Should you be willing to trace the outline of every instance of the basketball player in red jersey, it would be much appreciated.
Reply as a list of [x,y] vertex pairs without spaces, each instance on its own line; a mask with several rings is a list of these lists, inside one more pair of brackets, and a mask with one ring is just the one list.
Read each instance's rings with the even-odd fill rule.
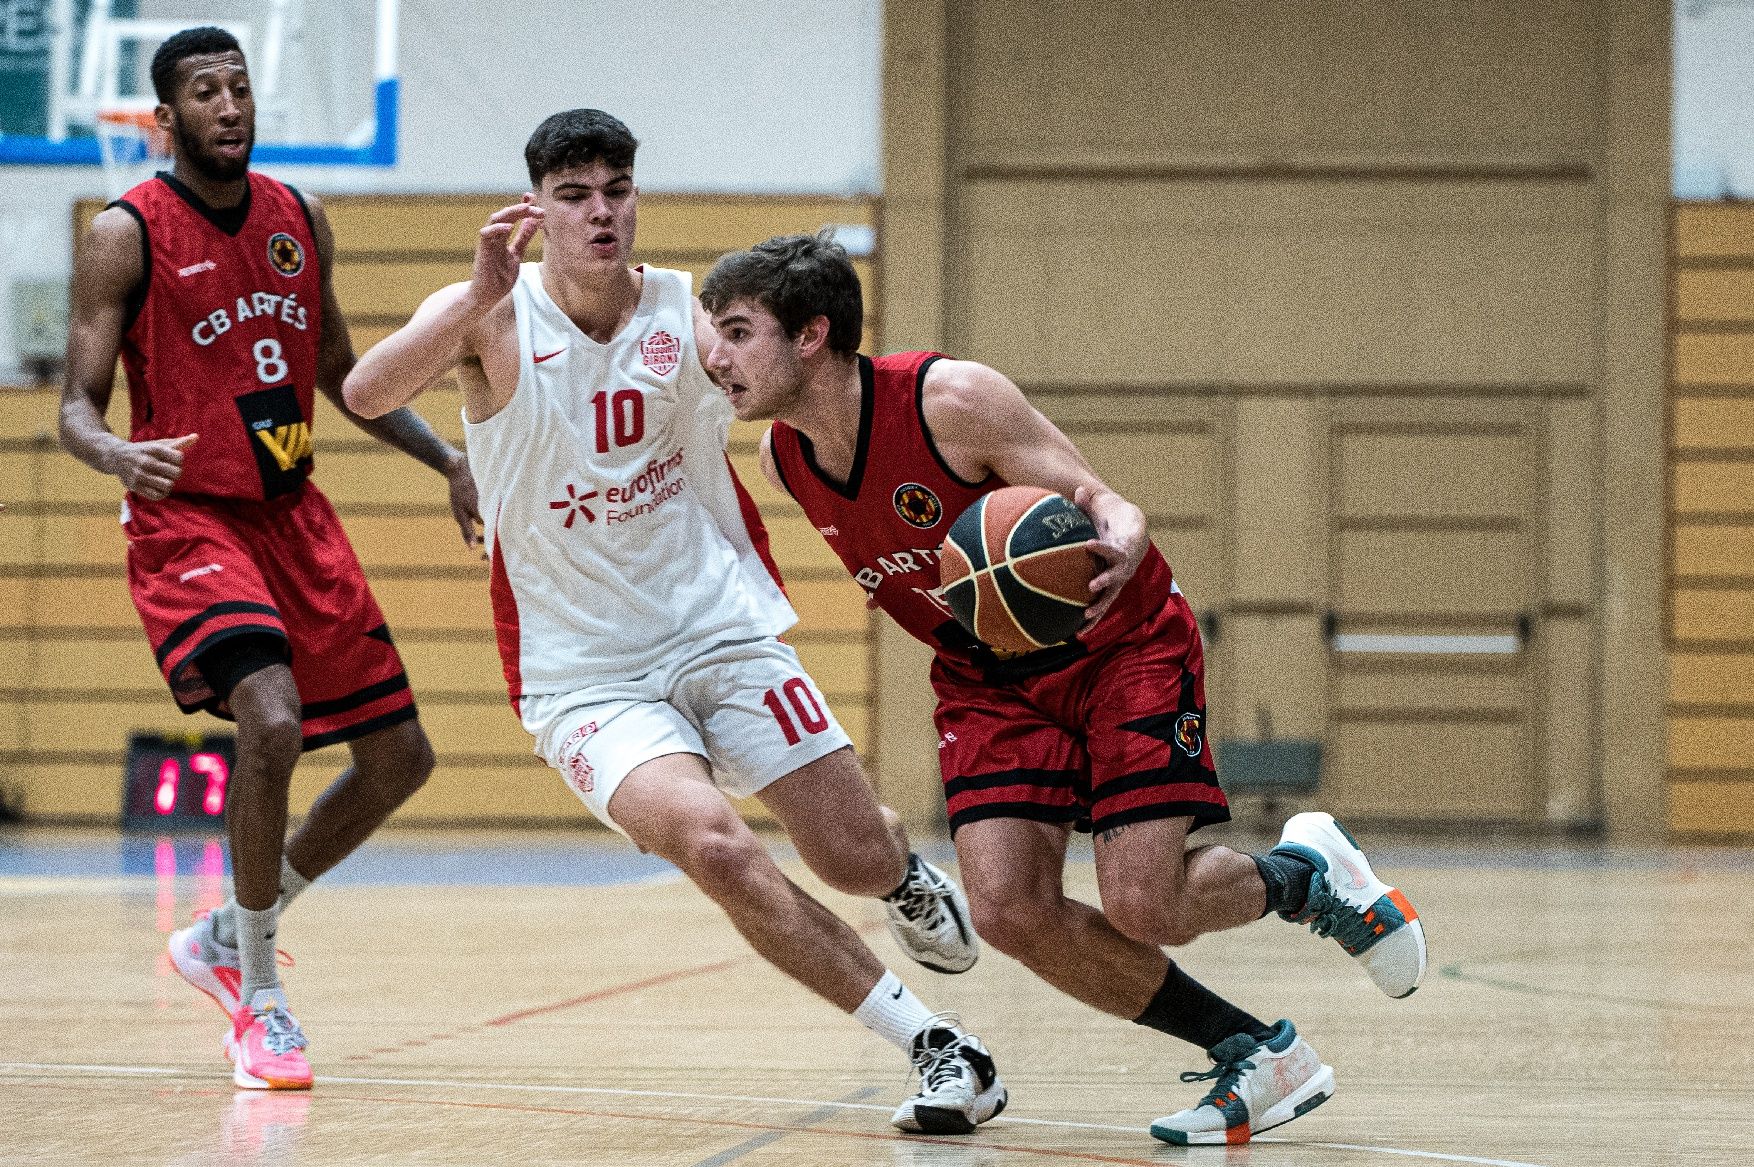
[[[984,365],[923,353],[861,357],[862,300],[858,279],[843,250],[824,235],[782,237],[722,258],[701,288],[719,338],[707,360],[741,420],[773,419],[760,451],[762,466],[775,485],[795,498],[875,604],[936,652],[931,674],[949,819],[978,934],[1055,986],[1091,1006],[1194,1043],[1210,1054],[1212,1089],[1196,1105],[1154,1122],[1151,1133],[1169,1143],[1235,1143],[1305,1113],[1332,1095],[1333,1074],[1287,1020],[1269,1026],[1199,984],[1161,951],[1275,912],[1339,940],[1391,997],[1413,993],[1426,963],[1421,924],[1403,895],[1376,878],[1355,842],[1327,814],[1298,814],[1270,854],[1251,856],[1218,845],[1186,849],[1191,831],[1230,818],[1206,737],[1202,653],[1197,624],[1136,507],[1106,487],[1071,442],[1005,377]],[[938,597],[937,551],[952,521],[977,497],[1007,484],[1034,485],[1072,497],[1098,527],[1091,551],[1102,559],[1083,630],[1067,644],[1005,659],[967,635]],[[1073,826],[1092,829],[1101,911],[1064,896],[1062,870]]]
[[[249,169],[255,110],[244,56],[230,33],[203,26],[165,40],[152,62],[158,124],[174,142],[174,168],[134,188],[94,219],[76,265],[60,432],[64,446],[88,466],[122,481],[129,587],[163,674],[183,711],[204,709],[238,723],[238,758],[230,782],[228,815],[235,898],[170,938],[178,972],[221,1004],[233,1021],[225,1045],[241,1087],[300,1089],[312,1085],[305,1040],[277,977],[274,940],[279,910],[308,883],[343,859],[423,784],[434,763],[397,651],[336,515],[310,475],[314,388],[336,401],[355,356],[331,283],[332,233],[320,203]],[[359,425],[444,475],[466,543],[476,539],[475,490],[464,457],[406,410]],[[318,799],[289,843],[286,838],[290,776],[302,751],[346,741],[353,762]],[[130,438],[113,435],[105,420],[118,353],[126,370],[131,406]]]

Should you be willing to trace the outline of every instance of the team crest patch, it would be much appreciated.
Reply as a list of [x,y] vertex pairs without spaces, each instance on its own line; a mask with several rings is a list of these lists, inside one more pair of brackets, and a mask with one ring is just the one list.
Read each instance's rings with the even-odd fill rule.
[[304,252],[298,241],[288,234],[282,232],[271,235],[267,247],[268,259],[276,271],[286,277],[296,276],[302,271],[304,264]]
[[931,528],[939,522],[943,514],[943,507],[937,496],[925,486],[917,483],[904,483],[895,490],[892,503],[898,515],[914,527],[923,529]]
[[1198,758],[1203,751],[1202,720],[1200,713],[1190,712],[1179,716],[1175,723],[1175,739],[1178,746],[1191,758]]
[[666,376],[678,366],[680,360],[681,344],[675,336],[662,329],[642,340],[640,347],[643,361],[646,366],[659,376]]
[[594,769],[582,752],[584,743],[597,729],[597,723],[593,721],[574,731],[562,747],[563,761],[563,778],[581,795],[590,793],[594,786]]

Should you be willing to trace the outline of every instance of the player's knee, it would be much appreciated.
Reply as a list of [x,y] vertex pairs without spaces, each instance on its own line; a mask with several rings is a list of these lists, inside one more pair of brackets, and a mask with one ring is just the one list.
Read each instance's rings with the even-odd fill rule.
[[1175,903],[1146,889],[1130,889],[1126,892],[1103,897],[1103,912],[1113,927],[1123,935],[1138,942],[1158,946],[1178,947],[1190,943],[1200,935],[1199,930],[1191,925]]
[[1010,957],[1026,962],[1032,952],[1042,945],[1053,946],[1062,930],[1060,923],[1059,898],[1011,892],[984,894],[969,888],[972,922],[978,935],[992,947]]
[[715,823],[701,827],[685,840],[675,861],[696,884],[715,898],[725,895],[737,895],[747,890],[771,862],[753,834],[739,822],[732,824]]
[[239,714],[239,752],[249,752],[266,773],[289,777],[301,754],[303,745],[302,723],[297,710],[272,707],[247,715]]
[[436,766],[436,757],[428,738],[417,722],[410,722],[413,731],[405,748],[398,758],[397,764],[381,777],[379,785],[383,796],[398,805],[410,798],[423,787]]

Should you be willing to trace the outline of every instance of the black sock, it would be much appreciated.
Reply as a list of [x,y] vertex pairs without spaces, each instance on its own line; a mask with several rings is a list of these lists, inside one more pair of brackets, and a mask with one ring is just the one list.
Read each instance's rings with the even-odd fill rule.
[[1308,860],[1290,852],[1276,851],[1263,855],[1251,855],[1266,886],[1266,912],[1295,913],[1302,910],[1306,902],[1310,880],[1317,870]]
[[1163,983],[1135,1023],[1193,1043],[1203,1050],[1209,1050],[1235,1034],[1246,1033],[1260,1042],[1272,1037],[1272,1028],[1218,996],[1191,978],[1172,960]]

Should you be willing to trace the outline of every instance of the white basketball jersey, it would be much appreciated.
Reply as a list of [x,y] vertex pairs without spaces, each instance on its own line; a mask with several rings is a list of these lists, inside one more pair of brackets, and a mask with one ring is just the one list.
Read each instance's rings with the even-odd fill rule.
[[510,403],[483,423],[464,422],[468,454],[480,497],[492,563],[492,600],[500,650],[511,695],[562,693],[643,677],[672,655],[722,642],[778,635],[797,620],[765,558],[766,532],[723,453],[732,412],[722,393],[701,370],[695,340],[689,274],[643,267],[643,291],[635,314],[620,334],[604,345],[585,335],[557,306],[543,287],[540,263],[524,264],[513,294],[520,359],[519,381]]

